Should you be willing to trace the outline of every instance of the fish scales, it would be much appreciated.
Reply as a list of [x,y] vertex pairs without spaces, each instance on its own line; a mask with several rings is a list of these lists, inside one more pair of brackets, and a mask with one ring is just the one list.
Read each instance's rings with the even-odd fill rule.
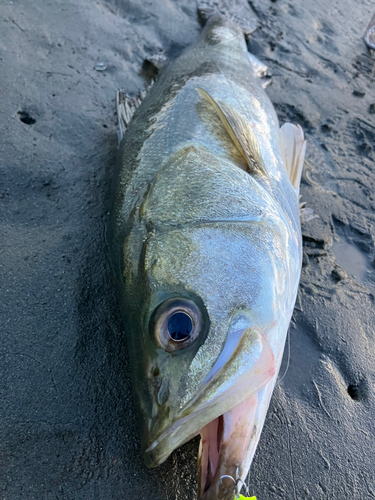
[[201,433],[198,498],[206,500],[217,498],[233,500],[234,486],[221,481],[223,474],[244,480],[251,464],[280,365],[286,336],[296,296],[301,266],[301,237],[298,193],[300,172],[303,163],[304,143],[302,130],[292,125],[280,129],[275,111],[257,76],[253,58],[249,57],[243,33],[235,23],[217,14],[211,17],[196,43],[175,60],[168,63],[134,115],[119,147],[115,193],[109,228],[109,239],[112,262],[119,288],[132,371],[133,391],[141,429],[141,439],[147,465],[155,466],[164,461],[173,450],[196,435]]

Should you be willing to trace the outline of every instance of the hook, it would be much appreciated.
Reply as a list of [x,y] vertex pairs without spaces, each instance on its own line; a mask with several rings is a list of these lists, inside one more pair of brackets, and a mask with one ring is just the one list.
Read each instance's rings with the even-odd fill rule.
[[238,499],[240,495],[240,492],[243,486],[245,488],[246,494],[248,494],[248,490],[247,486],[243,480],[239,477],[239,469],[237,466],[236,471],[236,479],[229,475],[222,475],[220,478],[220,486],[222,483],[222,479],[225,478],[231,479],[233,481],[235,489],[235,499]]

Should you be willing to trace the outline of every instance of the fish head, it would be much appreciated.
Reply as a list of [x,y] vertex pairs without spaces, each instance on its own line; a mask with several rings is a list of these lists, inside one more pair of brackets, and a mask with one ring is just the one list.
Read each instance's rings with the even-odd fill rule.
[[[290,290],[295,284],[298,265],[292,235],[279,210],[254,180],[242,170],[233,168],[228,176],[227,165],[194,149],[186,151],[167,165],[147,189],[137,207],[123,247],[125,288],[124,295],[126,325],[133,376],[133,390],[141,428],[141,438],[146,464],[152,467],[164,462],[172,451],[198,434],[202,436],[199,454],[199,499],[233,499],[234,485],[221,477],[245,478],[258,440],[279,365],[293,305]],[[206,181],[202,183],[202,171],[208,169]]]

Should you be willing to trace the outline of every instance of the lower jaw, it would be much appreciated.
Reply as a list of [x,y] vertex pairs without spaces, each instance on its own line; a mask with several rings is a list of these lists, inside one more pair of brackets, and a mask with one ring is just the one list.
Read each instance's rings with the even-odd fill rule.
[[244,480],[247,474],[250,464],[249,455],[253,455],[256,445],[255,421],[259,397],[255,394],[206,425],[201,431],[201,439],[198,457],[198,500],[233,500],[235,492],[235,484],[239,479]]

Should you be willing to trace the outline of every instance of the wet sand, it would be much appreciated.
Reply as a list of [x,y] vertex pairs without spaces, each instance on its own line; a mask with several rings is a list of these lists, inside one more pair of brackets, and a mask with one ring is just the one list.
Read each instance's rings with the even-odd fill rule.
[[[175,57],[196,38],[201,29],[194,1],[69,0],[21,2],[1,2],[0,59],[1,112],[0,219],[1,324],[0,359],[0,493],[2,499],[183,500],[195,499],[197,438],[176,452],[163,466],[149,471],[142,464],[131,396],[125,340],[114,284],[109,266],[105,233],[110,187],[116,152],[115,94],[119,87],[135,94],[149,76],[143,60],[163,50],[168,57]],[[302,197],[319,217],[303,225],[304,261],[301,283],[290,333],[289,369],[277,386],[248,481],[251,492],[260,500],[287,499],[343,499],[359,500],[375,498],[375,307],[374,225],[375,59],[361,40],[374,9],[372,1],[250,1],[250,8],[260,27],[249,39],[249,49],[269,66],[274,81],[267,90],[281,120],[302,124],[308,142],[307,157],[309,164],[302,181]],[[281,375],[289,362],[287,348]]]

